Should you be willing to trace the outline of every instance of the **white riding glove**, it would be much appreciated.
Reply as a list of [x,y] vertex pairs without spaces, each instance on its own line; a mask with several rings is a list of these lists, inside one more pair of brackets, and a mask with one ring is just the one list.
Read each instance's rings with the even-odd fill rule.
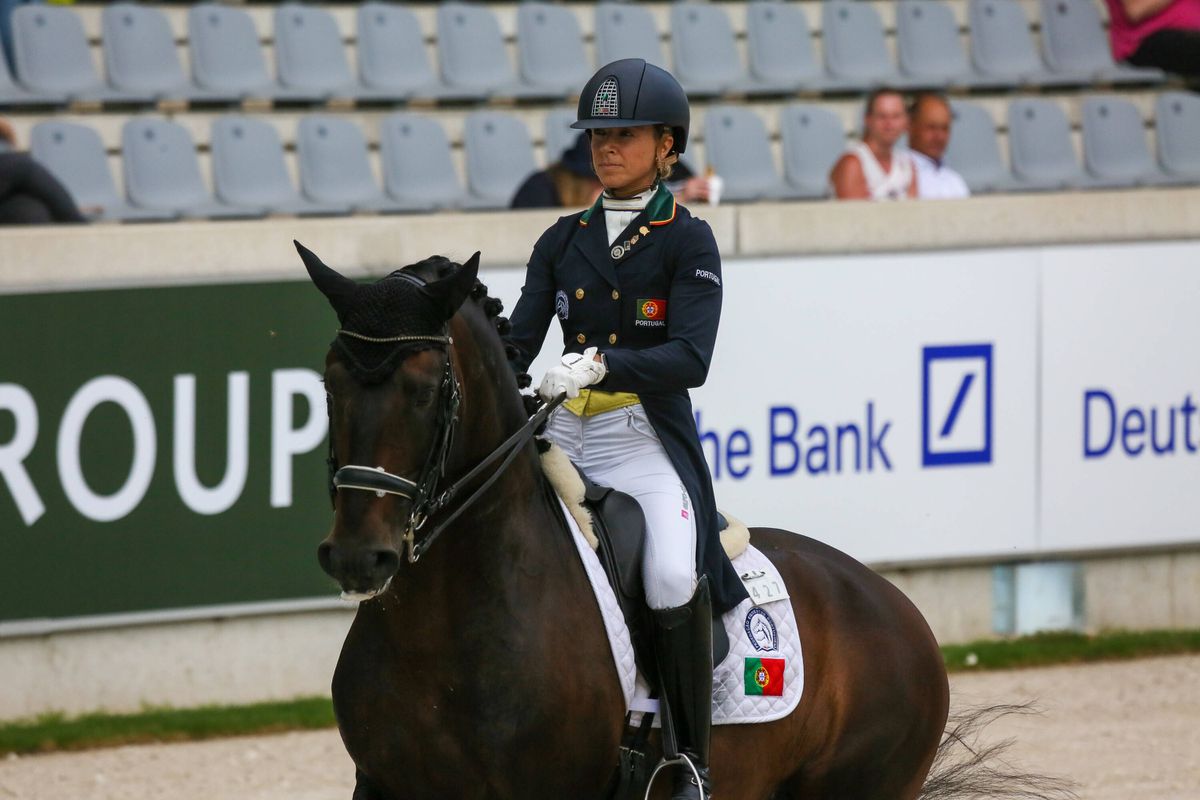
[[565,392],[569,400],[578,397],[580,390],[603,380],[607,371],[603,362],[595,360],[597,347],[589,347],[582,354],[570,353],[562,356],[562,364],[551,368],[547,371],[539,387],[538,393],[547,402]]

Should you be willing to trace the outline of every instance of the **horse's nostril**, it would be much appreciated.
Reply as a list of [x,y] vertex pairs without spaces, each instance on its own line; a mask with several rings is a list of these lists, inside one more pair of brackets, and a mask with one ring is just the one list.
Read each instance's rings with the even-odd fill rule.
[[385,581],[393,576],[399,567],[400,561],[399,555],[396,551],[389,549],[382,549],[374,552],[374,565],[371,573],[380,581]]

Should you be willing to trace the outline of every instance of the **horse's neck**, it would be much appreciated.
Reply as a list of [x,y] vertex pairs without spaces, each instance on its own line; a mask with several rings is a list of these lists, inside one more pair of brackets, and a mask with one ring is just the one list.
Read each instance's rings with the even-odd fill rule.
[[[503,595],[520,585],[530,574],[561,573],[566,558],[575,554],[561,547],[564,541],[573,547],[552,493],[548,488],[534,444],[526,442],[508,467],[441,536],[426,557],[432,559],[440,549],[438,571],[468,572],[487,593]],[[464,394],[457,440],[447,472],[449,480],[459,480],[525,425],[527,418],[510,376],[491,374],[491,369],[509,369],[504,359],[487,358],[486,348],[493,345],[477,327],[480,322],[464,319],[454,338],[464,344]],[[503,454],[488,468],[464,486],[445,513],[451,513],[499,469],[504,460]],[[431,578],[436,591],[454,591]],[[425,559],[416,566],[420,572]]]

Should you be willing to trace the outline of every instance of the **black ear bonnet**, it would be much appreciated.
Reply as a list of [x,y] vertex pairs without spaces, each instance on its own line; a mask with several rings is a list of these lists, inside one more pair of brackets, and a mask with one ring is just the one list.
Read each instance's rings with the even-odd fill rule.
[[[313,281],[329,300],[337,315],[340,329],[331,346],[358,382],[369,384],[379,383],[392,375],[402,358],[416,351],[441,346],[437,338],[447,336],[448,322],[474,286],[478,263],[478,252],[462,266],[444,257],[437,256],[403,267],[372,283],[359,284],[327,267],[310,251],[295,243]],[[400,337],[418,337],[410,341],[395,341]],[[422,277],[418,272],[430,275],[432,280]]]

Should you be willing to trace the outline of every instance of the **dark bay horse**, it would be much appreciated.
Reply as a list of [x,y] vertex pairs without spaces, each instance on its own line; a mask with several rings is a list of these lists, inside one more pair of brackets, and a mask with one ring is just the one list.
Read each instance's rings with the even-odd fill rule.
[[[326,359],[324,379],[330,399],[331,464],[362,466],[338,473],[333,528],[319,549],[320,563],[347,593],[364,598],[343,647],[332,685],[339,730],[358,771],[355,800],[602,800],[608,796],[623,728],[624,700],[598,607],[559,508],[541,472],[535,444],[526,440],[501,474],[495,461],[477,474],[471,471],[528,421],[500,336],[500,306],[477,280],[478,254],[463,265],[434,257],[362,286],[334,272],[301,247],[310,276],[336,309],[342,327]],[[719,800],[919,798],[948,715],[948,684],[940,651],[921,614],[898,589],[849,556],[803,535],[757,527],[751,541],[772,560],[786,580],[803,642],[804,686],[800,704],[790,716],[765,724],[714,727],[711,770]],[[499,475],[451,524],[458,500],[429,505],[430,470],[471,492]],[[665,797],[669,781],[661,780],[653,797]],[[452,437],[444,433],[450,419],[458,421]]]

